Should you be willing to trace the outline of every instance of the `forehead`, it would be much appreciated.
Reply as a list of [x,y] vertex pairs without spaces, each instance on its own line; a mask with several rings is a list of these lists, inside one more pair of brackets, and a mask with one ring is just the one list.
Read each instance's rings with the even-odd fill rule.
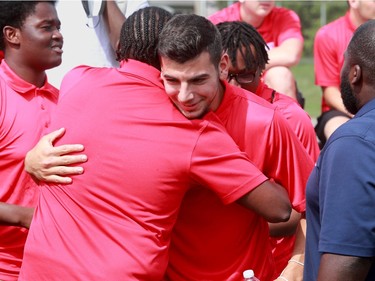
[[47,2],[40,2],[36,4],[34,11],[26,17],[25,21],[54,21],[58,20],[57,12],[55,8],[54,4]]
[[208,52],[202,52],[200,55],[194,58],[183,63],[178,62],[169,58],[161,56],[160,59],[161,65],[161,69],[164,74],[171,75],[184,74],[185,76],[190,75],[199,75],[203,73],[210,73],[215,67],[211,61],[210,56]]

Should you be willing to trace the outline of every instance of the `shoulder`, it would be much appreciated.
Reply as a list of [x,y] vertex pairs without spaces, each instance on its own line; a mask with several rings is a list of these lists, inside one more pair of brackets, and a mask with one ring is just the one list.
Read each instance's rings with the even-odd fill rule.
[[352,147],[353,143],[358,142],[368,142],[371,146],[375,146],[375,122],[374,124],[375,116],[375,111],[374,114],[364,116],[357,118],[356,116],[338,128],[330,138],[327,144],[330,143],[334,144],[340,143],[347,144],[346,148],[352,150],[353,146]]
[[344,29],[348,29],[346,27],[346,21],[345,16],[343,16],[325,25],[318,29],[318,30],[316,33],[316,38],[318,39],[321,37],[325,38],[328,37],[334,37],[335,35],[339,35],[343,32],[340,32]]
[[258,108],[263,110],[266,111],[272,112],[276,110],[276,106],[272,104],[262,97],[255,94],[244,89],[231,85],[230,84],[228,89],[227,87],[226,95],[228,94],[233,97],[233,99],[237,101],[238,103],[247,105],[249,110],[251,110],[254,108]]
[[[94,85],[99,82],[104,80],[106,75],[111,71],[111,68],[92,67],[84,65],[79,66],[75,67],[66,73],[62,80],[60,90],[60,98],[73,89],[78,88],[94,88]],[[77,91],[72,91],[75,92]]]
[[241,3],[237,2],[221,10],[220,10],[213,14],[209,16],[208,17],[209,20],[215,24],[217,24],[221,22],[230,21],[237,21],[241,20],[240,15],[240,4]]

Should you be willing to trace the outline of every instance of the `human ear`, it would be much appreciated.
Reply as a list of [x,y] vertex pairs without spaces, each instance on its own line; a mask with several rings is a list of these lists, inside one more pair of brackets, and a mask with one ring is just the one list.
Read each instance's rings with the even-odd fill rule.
[[227,54],[225,53],[224,53],[221,58],[219,65],[219,72],[220,70],[219,76],[221,80],[226,80],[228,75],[229,62],[229,58]]
[[361,79],[362,78],[361,75],[362,77],[361,67],[358,65],[354,65],[352,72],[353,72],[352,76],[351,83],[354,84],[358,83]]
[[8,44],[20,45],[20,30],[21,29],[10,26],[5,26],[3,29],[4,38],[5,42],[8,42]]

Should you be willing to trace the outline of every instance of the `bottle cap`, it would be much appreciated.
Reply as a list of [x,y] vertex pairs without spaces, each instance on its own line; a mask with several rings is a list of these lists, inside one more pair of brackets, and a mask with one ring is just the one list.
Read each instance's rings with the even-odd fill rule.
[[254,277],[254,271],[250,269],[251,270],[245,270],[243,273],[243,277],[246,278],[250,278]]

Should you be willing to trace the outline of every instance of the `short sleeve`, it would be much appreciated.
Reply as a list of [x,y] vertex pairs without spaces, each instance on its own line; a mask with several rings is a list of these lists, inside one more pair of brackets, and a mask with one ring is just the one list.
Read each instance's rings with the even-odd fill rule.
[[357,137],[343,137],[334,141],[327,149],[322,160],[323,165],[320,170],[321,176],[319,184],[320,188],[319,193],[319,202],[321,218],[321,231],[319,245],[319,251],[338,254],[365,257],[373,257],[375,254],[375,203],[375,176],[373,163],[375,163],[375,149],[374,144],[363,138]]
[[212,123],[208,123],[201,133],[193,153],[191,161],[191,171],[195,181],[201,185],[206,186],[213,190],[221,199],[225,203],[231,203],[257,187],[268,178],[252,163],[248,159],[245,153],[241,152],[231,137],[223,130]]

